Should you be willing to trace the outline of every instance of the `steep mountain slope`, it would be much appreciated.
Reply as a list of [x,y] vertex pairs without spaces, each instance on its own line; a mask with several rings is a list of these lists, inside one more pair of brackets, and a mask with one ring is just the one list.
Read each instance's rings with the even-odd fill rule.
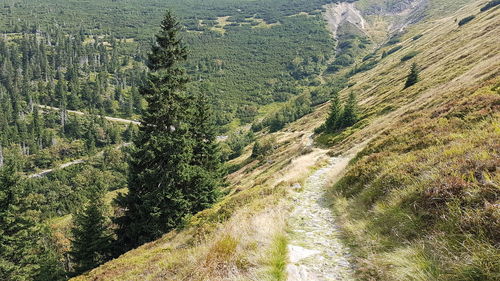
[[[359,154],[343,179],[332,188],[332,202],[357,261],[358,276],[365,280],[495,280],[499,278],[499,256],[498,239],[500,216],[498,205],[500,197],[498,167],[500,135],[498,129],[499,107],[499,39],[498,9],[479,12],[485,1],[479,1],[461,9],[456,13],[445,18],[409,28],[399,45],[400,49],[382,59],[374,69],[350,78],[357,83],[347,90],[359,93],[365,119],[360,127],[344,134],[345,140],[336,147],[349,147],[360,139],[383,132]],[[411,62],[417,62],[421,69],[421,82],[411,88],[403,89],[406,74]],[[459,27],[457,21],[472,15],[476,16],[472,21]],[[402,62],[410,54],[414,57]],[[379,51],[390,50],[392,46]]]
[[[213,207],[194,216],[182,230],[168,234],[161,239],[132,251],[98,268],[86,275],[80,276],[75,280],[135,280],[139,278],[155,280],[273,280],[283,274],[283,269],[286,259],[286,251],[285,220],[290,209],[290,187],[300,188],[303,180],[321,159],[326,159],[324,150],[310,148],[310,131],[302,131],[302,125],[297,124],[285,131],[274,134],[276,147],[269,156],[259,159],[250,158],[250,150],[233,163],[243,167],[228,177],[230,194],[222,201]],[[314,114],[303,120],[310,124],[319,124],[324,117],[318,114]]]
[[[356,277],[362,280],[497,280],[499,276],[500,195],[498,169],[500,132],[499,125],[500,90],[499,9],[494,8],[484,12],[478,11],[488,1],[476,1],[442,18],[426,20],[408,27],[398,43],[380,48],[373,55],[374,67],[349,77],[349,87],[340,92],[344,96],[355,91],[360,102],[361,121],[339,134],[318,136],[317,140],[326,145],[327,150],[311,147],[312,130],[323,122],[328,111],[328,104],[319,107],[311,114],[291,124],[281,131],[260,138],[273,138],[274,148],[259,159],[251,158],[251,148],[232,162],[235,172],[228,176],[228,195],[212,208],[196,215],[187,222],[185,227],[128,253],[76,279],[81,280],[286,280],[287,248],[287,219],[295,206],[294,196],[309,185],[304,182],[314,170],[328,165],[328,153],[345,156],[360,151],[348,167],[345,175],[334,173],[324,176],[332,182],[331,194],[323,199],[331,202],[346,242],[353,254],[350,262],[355,265]],[[403,90],[409,67],[414,62],[420,66],[420,83]],[[470,22],[459,26],[457,21],[475,14]],[[308,258],[320,260],[321,255],[313,255]]]

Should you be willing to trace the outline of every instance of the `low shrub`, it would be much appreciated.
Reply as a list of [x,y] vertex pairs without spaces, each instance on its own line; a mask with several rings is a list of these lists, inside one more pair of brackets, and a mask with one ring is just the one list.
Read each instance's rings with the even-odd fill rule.
[[362,60],[364,62],[370,59],[375,57],[375,53],[371,53],[373,54],[370,54],[364,57]]
[[349,75],[351,75],[351,76],[355,74],[367,71],[375,67],[378,63],[378,61],[374,60],[373,61],[367,62],[355,67],[350,71]]
[[500,5],[500,0],[493,0],[489,2],[484,6],[479,10],[482,12],[486,11],[499,5]]
[[414,41],[419,39],[424,35],[420,34],[418,35],[417,35],[412,38]]
[[401,34],[396,34],[398,35],[395,35],[389,39],[389,40],[385,45],[387,46],[394,45],[400,42],[401,42]]
[[383,58],[398,51],[398,50],[402,49],[402,46],[397,46],[393,48],[388,51],[383,53],[382,58]]
[[245,147],[253,142],[254,138],[253,132],[236,131],[227,137],[227,141],[221,142],[221,148],[222,156],[223,160],[227,161],[238,157],[241,155]]
[[461,26],[473,20],[475,17],[476,16],[473,15],[469,16],[465,18],[464,18],[458,22],[458,26]]
[[276,138],[272,136],[256,141],[252,150],[252,156],[253,158],[257,158],[264,157],[270,154],[274,151],[276,142]]
[[419,52],[417,51],[412,51],[402,57],[401,60],[401,62],[404,62],[409,60],[416,56]]

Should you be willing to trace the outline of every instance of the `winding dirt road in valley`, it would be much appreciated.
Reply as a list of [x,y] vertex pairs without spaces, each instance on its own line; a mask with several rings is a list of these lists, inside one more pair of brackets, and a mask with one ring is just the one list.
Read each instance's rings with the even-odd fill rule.
[[[131,124],[140,125],[140,121],[126,119],[114,117],[106,116],[104,116],[105,119],[112,122],[115,122]],[[54,107],[43,105],[38,105],[39,108],[47,110],[60,111],[60,109],[56,107]],[[88,115],[89,114],[81,111],[69,110],[67,110],[68,113],[81,116],[86,115]]]
[[[34,173],[27,176],[29,178],[40,178],[45,176],[57,170],[63,169],[71,166],[81,164],[86,162],[93,158],[95,158],[103,156],[104,152],[105,151],[101,151],[96,154],[90,157],[83,158],[64,163],[53,168],[40,171],[41,172]],[[113,149],[118,149],[131,145],[131,143],[124,143],[122,144],[118,145]]]

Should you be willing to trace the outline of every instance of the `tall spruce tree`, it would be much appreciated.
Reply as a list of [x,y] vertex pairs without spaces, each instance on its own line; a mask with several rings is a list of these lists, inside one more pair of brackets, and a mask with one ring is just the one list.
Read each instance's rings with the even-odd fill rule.
[[412,86],[418,82],[419,80],[419,69],[417,64],[415,63],[413,63],[410,69],[410,72],[407,78],[405,85],[405,89]]
[[200,157],[193,157],[194,149],[201,151],[208,148],[194,145],[199,139],[208,140],[206,144],[214,143],[212,133],[196,138],[193,133],[193,120],[194,116],[193,101],[184,91],[188,78],[182,65],[187,57],[187,51],[179,38],[180,24],[171,13],[167,12],[161,24],[161,30],[156,37],[156,43],[153,47],[147,62],[150,72],[140,92],[149,104],[143,115],[142,123],[135,139],[130,163],[129,190],[128,195],[118,198],[118,204],[125,209],[125,215],[117,219],[119,244],[126,250],[157,238],[181,224],[184,218],[214,199],[202,200],[200,207],[194,207],[200,203],[193,203],[199,198],[194,194],[203,193],[203,197],[210,196],[197,188],[201,186],[207,187],[215,185],[202,167],[208,166],[211,160],[203,156],[203,152],[195,154]]
[[66,122],[67,118],[67,112],[66,108],[67,104],[66,97],[66,87],[64,79],[64,77],[61,71],[57,71],[57,80],[58,78],[57,84],[55,90],[55,95],[56,97],[59,101],[60,119],[61,131],[63,135],[65,131]]
[[71,241],[71,249],[70,254],[75,265],[74,270],[74,274],[80,274],[97,266],[108,260],[111,255],[112,238],[104,212],[103,207],[103,203],[100,191],[95,191],[88,206],[87,206],[79,213],[75,214],[74,225],[71,231],[73,238]]
[[191,189],[188,194],[188,198],[191,203],[191,213],[195,213],[208,207],[217,200],[218,192],[218,188],[221,183],[222,174],[221,165],[221,155],[216,138],[216,134],[214,116],[206,95],[202,93],[198,95],[194,101],[194,113],[191,122],[191,128],[193,140],[193,155],[191,164],[193,172],[191,179]]
[[335,90],[332,94],[331,104],[330,108],[330,112],[327,121],[326,119],[325,128],[326,132],[331,133],[332,133],[339,129],[340,125],[340,120],[342,112],[342,108],[339,95]]

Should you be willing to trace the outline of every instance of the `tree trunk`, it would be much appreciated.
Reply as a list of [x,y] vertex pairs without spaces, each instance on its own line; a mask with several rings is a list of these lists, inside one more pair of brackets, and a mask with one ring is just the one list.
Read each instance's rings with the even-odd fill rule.
[[2,167],[4,163],[3,150],[1,143],[0,145],[0,167]]

